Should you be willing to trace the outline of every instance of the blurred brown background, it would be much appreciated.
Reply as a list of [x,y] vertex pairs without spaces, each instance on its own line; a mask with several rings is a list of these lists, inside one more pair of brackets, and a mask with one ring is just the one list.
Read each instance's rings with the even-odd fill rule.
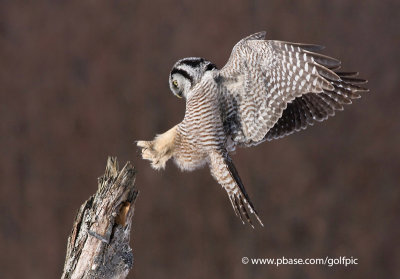
[[[0,1],[0,178],[0,278],[56,278],[61,275],[67,240],[77,209],[97,188],[97,177],[103,174],[108,154],[118,156],[120,164],[130,161],[138,168],[137,184],[141,192],[134,217],[133,244],[136,265],[128,278],[399,278],[399,225],[400,133],[399,90],[400,62],[399,47],[400,1],[358,1],[212,1],[158,1]],[[267,38],[326,45],[324,53],[342,59],[344,71],[358,70],[369,82],[369,93],[332,119],[286,138],[237,152],[233,158],[266,227],[254,229],[242,224],[235,216],[225,193],[205,169],[182,174],[171,162],[163,172],[152,171],[147,161],[141,161],[133,140],[148,139],[170,128],[183,118],[185,103],[173,96],[168,87],[168,74],[175,60],[189,56],[202,56],[222,67],[228,58],[233,45],[243,37],[261,30],[267,30]],[[242,257],[301,257],[352,256],[359,259],[358,266],[253,266],[240,263]]]

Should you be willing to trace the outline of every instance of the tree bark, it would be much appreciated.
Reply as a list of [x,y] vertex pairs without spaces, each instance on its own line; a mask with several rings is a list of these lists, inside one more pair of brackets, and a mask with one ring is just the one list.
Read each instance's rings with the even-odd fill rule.
[[131,228],[134,211],[134,205],[138,192],[134,185],[136,172],[129,162],[119,172],[116,158],[109,157],[104,175],[98,179],[98,191],[86,201],[80,208],[74,222],[72,231],[68,239],[67,250],[62,279],[87,278],[126,278],[130,269],[133,267],[133,252],[129,245]]

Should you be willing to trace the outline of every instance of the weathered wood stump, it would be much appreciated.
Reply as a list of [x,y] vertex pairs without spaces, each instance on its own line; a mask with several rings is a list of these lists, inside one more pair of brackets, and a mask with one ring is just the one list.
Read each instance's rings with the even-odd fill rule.
[[134,259],[132,250],[129,245],[131,228],[134,211],[134,205],[138,192],[134,185],[136,172],[129,162],[119,172],[116,158],[109,157],[104,175],[98,179],[98,191],[86,201],[80,208],[74,222],[72,231],[68,239],[67,252],[62,277],[63,279],[84,278],[126,278],[129,271],[133,266]]

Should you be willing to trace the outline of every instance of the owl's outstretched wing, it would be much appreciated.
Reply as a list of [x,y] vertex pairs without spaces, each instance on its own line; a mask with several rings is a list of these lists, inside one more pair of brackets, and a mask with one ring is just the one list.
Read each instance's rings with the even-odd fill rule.
[[[343,105],[348,105],[352,103],[352,99],[357,99],[361,97],[357,92],[345,87],[340,87],[340,83],[331,82],[335,87],[335,91],[329,91],[321,93],[309,93],[296,98],[288,104],[282,115],[272,128],[268,132],[264,139],[269,140],[278,139],[298,131],[304,130],[307,126],[312,125],[317,121],[320,122],[325,120],[329,117],[334,115],[336,110],[343,110]],[[336,72],[342,81],[348,82],[354,84],[362,84],[367,82],[366,80],[357,78],[358,74],[357,72],[350,73],[340,72]],[[358,91],[362,90],[360,87]]]
[[218,182],[226,191],[236,215],[241,219],[243,223],[246,221],[254,228],[250,217],[248,211],[253,214],[260,224],[263,226],[263,224],[256,211],[247,193],[236,169],[231,159],[228,154],[220,153],[216,151],[210,154],[210,162],[209,164],[211,173]]
[[[353,77],[348,74],[336,72],[340,67],[340,61],[336,59],[317,53],[322,47],[316,45],[293,43],[280,41],[264,40],[266,32],[260,32],[243,39],[236,44],[227,63],[220,71],[216,79],[220,86],[222,110],[225,128],[236,144],[246,146],[255,145],[267,139],[277,138],[297,130],[303,129],[314,120],[322,120],[333,114],[334,110],[342,109],[342,105],[359,96],[356,92],[367,91],[357,84],[365,81]],[[294,126],[290,123],[298,121]]]

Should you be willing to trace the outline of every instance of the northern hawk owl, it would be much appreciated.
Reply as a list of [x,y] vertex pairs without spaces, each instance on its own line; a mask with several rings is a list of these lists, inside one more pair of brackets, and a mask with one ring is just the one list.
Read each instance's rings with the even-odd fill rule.
[[343,105],[351,103],[351,99],[360,98],[359,92],[368,91],[359,85],[367,81],[357,78],[358,72],[339,72],[340,64],[339,60],[318,53],[323,47],[316,45],[270,40],[265,40],[265,31],[245,37],[235,45],[228,61],[222,69],[218,69],[214,64],[202,58],[191,57],[180,60],[173,66],[169,76],[169,83],[173,94],[186,100],[186,109],[183,121],[164,133],[156,136],[153,141],[138,141],[138,146],[142,148],[142,157],[151,161],[152,168],[163,169],[167,161],[172,157],[180,169],[190,171],[207,164],[213,176],[226,191],[236,215],[251,225],[250,212],[262,223],[247,193],[229,154],[237,147],[245,147],[257,145],[267,140],[277,139],[303,129],[317,121],[322,121],[335,114],[335,110],[343,110]]

